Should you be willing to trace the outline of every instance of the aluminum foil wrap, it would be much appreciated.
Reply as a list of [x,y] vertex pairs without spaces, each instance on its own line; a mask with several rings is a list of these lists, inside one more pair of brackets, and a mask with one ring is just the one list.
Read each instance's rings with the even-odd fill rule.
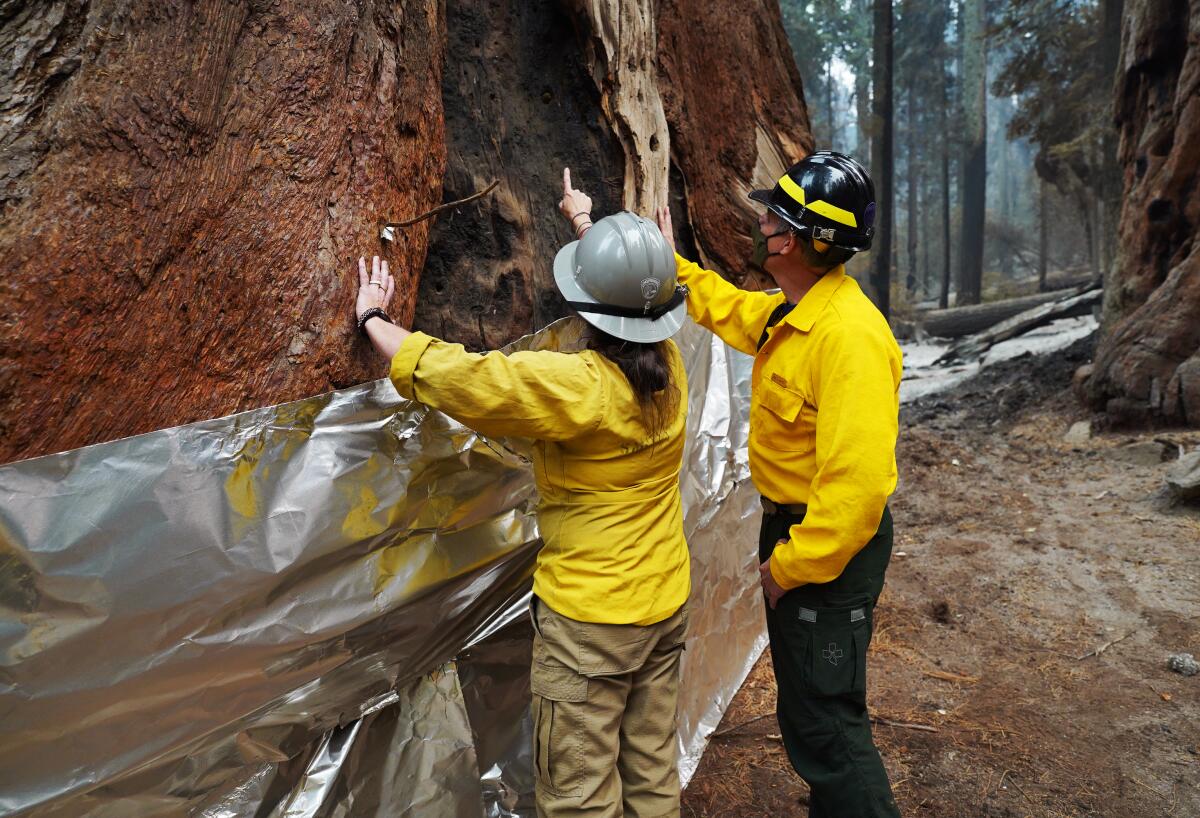
[[[438,412],[399,398],[387,379],[320,396],[0,467],[0,814],[30,816],[274,816],[281,818],[532,815],[528,602],[537,548],[536,493],[524,443],[485,439]],[[680,703],[681,774],[687,781],[713,728],[765,644],[756,560],[757,498],[748,478],[746,447],[750,360],[691,323],[677,337],[689,371],[689,424],[682,483],[686,532],[693,558],[693,609]],[[565,319],[510,347],[571,349],[578,344],[579,319]]]

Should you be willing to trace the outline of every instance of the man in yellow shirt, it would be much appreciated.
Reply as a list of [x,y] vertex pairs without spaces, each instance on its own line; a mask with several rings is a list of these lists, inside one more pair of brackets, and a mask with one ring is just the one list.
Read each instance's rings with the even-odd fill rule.
[[[762,495],[764,509],[759,548],[772,660],[778,687],[778,714],[782,737],[793,766],[810,787],[810,818],[899,818],[887,776],[872,738],[866,706],[866,654],[872,631],[873,614],[890,556],[894,532],[886,501],[895,488],[901,354],[886,320],[845,272],[843,262],[871,245],[875,208],[873,184],[863,167],[845,155],[821,150],[793,166],[771,190],[753,191],[751,198],[767,206],[757,225],[754,263],[773,277],[782,293],[747,292],[677,255],[677,279],[689,288],[688,309],[693,318],[735,348],[753,356],[749,457],[752,479]],[[664,236],[673,236],[668,210],[657,214]]]

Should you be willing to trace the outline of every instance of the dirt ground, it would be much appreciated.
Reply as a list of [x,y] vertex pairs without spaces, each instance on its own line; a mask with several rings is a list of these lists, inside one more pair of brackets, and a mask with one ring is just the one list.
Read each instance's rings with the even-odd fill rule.
[[[1166,668],[1169,653],[1200,653],[1200,508],[1172,506],[1163,489],[1164,460],[1200,445],[1196,431],[1102,432],[1074,446],[1063,438],[1073,422],[1092,419],[1070,390],[1071,372],[1088,357],[1088,341],[1050,359],[1019,359],[988,370],[954,390],[904,408],[899,453],[901,482],[892,504],[898,534],[871,648],[869,699],[877,739],[903,815],[945,818],[1200,817],[1200,676],[1184,677]],[[806,816],[808,792],[788,766],[773,715],[776,689],[765,654],[733,702],[684,796],[684,816]]]

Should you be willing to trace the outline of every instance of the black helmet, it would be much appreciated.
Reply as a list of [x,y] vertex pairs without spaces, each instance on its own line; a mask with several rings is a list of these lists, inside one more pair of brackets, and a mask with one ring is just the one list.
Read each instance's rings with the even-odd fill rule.
[[865,169],[849,156],[833,151],[818,151],[792,166],[771,190],[756,190],[750,193],[750,198],[763,204],[806,238],[818,240],[842,249],[854,252],[870,249],[874,232],[873,225],[876,207],[873,183]]

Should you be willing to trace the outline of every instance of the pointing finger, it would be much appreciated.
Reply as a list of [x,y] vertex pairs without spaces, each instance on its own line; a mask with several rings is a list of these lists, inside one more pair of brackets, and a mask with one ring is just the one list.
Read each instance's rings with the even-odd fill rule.
[[564,196],[568,194],[571,190],[571,181],[569,167],[564,167],[563,174],[563,184]]
[[365,260],[361,255],[358,261],[359,284],[360,288],[366,288],[369,283],[368,275],[366,271]]

